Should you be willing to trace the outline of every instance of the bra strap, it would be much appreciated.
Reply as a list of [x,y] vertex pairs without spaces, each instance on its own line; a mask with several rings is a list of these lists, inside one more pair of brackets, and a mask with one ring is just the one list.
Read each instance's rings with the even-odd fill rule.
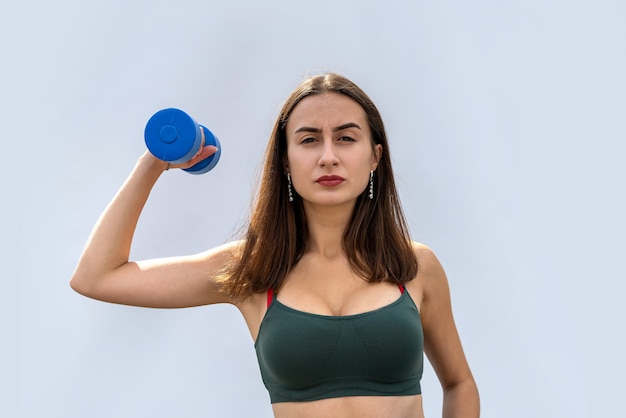
[[400,284],[398,284],[398,286],[400,290],[401,294],[403,294],[405,290],[405,289],[404,285]]

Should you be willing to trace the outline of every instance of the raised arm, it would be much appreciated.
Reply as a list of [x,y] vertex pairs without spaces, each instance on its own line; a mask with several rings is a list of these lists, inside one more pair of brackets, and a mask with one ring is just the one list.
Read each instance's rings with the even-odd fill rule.
[[421,284],[423,291],[423,297],[420,312],[424,331],[425,343],[425,352],[437,375],[444,391],[443,402],[443,418],[479,418],[479,396],[477,387],[466,359],[454,320],[451,304],[450,291],[446,275],[440,263],[432,250],[418,243],[415,248],[418,256],[420,270],[417,282]]
[[[132,172],[97,222],[89,238],[70,282],[71,288],[88,297],[109,302],[138,306],[169,308],[194,306],[222,302],[231,302],[227,296],[219,291],[214,279],[214,274],[232,254],[237,244],[229,244],[197,255],[133,262],[129,261],[130,248],[137,222],[154,184],[168,165],[146,152],[138,161]],[[183,168],[192,165],[216,152],[216,147],[209,146],[202,149],[201,153],[185,164],[176,166]]]

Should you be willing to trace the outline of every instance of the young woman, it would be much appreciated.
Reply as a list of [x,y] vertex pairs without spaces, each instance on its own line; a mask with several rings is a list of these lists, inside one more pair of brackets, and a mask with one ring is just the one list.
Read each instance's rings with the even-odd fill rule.
[[[267,149],[259,193],[251,215],[245,238],[192,256],[129,262],[129,253],[136,224],[152,187],[169,165],[145,153],[97,223],[89,239],[71,281],[72,288],[85,296],[109,302],[148,307],[185,307],[230,302],[241,311],[254,341],[261,372],[276,418],[311,417],[356,417],[423,418],[420,382],[425,351],[444,389],[443,417],[479,417],[478,391],[463,352],[453,318],[447,278],[435,255],[427,246],[411,241],[395,187],[387,140],[380,114],[368,96],[350,80],[335,74],[324,74],[307,79],[288,97],[276,122]],[[192,161],[171,168],[186,168],[216,152],[215,147],[207,146]]]

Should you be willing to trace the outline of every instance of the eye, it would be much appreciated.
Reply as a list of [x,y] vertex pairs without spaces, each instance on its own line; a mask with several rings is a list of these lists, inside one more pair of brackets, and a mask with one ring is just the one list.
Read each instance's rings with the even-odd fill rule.
[[355,139],[349,136],[343,136],[339,138],[339,141],[348,142],[354,142],[355,140]]
[[300,143],[302,144],[306,144],[311,143],[315,141],[315,138],[313,137],[306,137],[302,139]]

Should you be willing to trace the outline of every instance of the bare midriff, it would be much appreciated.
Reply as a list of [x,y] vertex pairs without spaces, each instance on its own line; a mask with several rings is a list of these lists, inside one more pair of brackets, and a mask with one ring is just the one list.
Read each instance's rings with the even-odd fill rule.
[[369,418],[424,418],[421,394],[411,396],[398,396],[350,397],[334,398],[304,402],[292,402],[276,403],[272,404],[275,418],[346,418],[350,417]]

